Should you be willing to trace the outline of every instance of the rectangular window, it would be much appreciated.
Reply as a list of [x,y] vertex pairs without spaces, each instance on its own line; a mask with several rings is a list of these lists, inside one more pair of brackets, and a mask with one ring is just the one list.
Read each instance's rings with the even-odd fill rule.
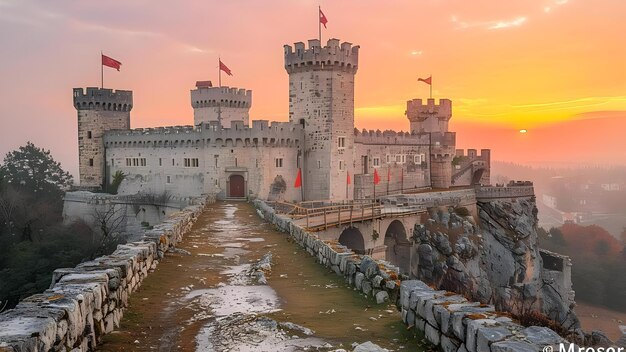
[[186,168],[193,167],[199,167],[199,159],[197,158],[184,158],[184,167],[188,167]]
[[321,169],[321,161],[319,160],[317,161],[318,169]]
[[391,163],[391,156],[392,155],[388,154],[386,156],[386,161],[387,163]]
[[397,163],[401,163],[402,157],[400,154],[397,154],[395,157],[396,164]]
[[373,159],[373,166],[375,167],[379,167],[380,165],[380,158],[376,157],[374,158]]
[[126,166],[128,167],[132,166],[132,162],[131,158],[126,158]]
[[111,159],[111,166],[114,166],[114,159]]
[[345,137],[338,137],[338,148],[340,149],[344,149],[345,147]]
[[218,166],[218,161],[219,155],[214,155],[215,164],[215,168],[219,167]]
[[92,139],[92,131],[88,131],[87,133],[87,137],[88,139]]
[[172,166],[175,166],[175,160],[173,157],[172,162]]
[[283,166],[283,158],[276,158],[275,161],[275,166],[278,168],[282,168]]
[[159,158],[159,166],[162,166],[162,158]]
[[344,166],[345,164],[343,160],[340,160],[339,163],[339,170],[344,170]]
[[169,176],[166,176],[166,183],[170,184],[171,182],[171,176],[167,175]]
[[89,166],[92,167],[94,166],[94,159],[89,159]]

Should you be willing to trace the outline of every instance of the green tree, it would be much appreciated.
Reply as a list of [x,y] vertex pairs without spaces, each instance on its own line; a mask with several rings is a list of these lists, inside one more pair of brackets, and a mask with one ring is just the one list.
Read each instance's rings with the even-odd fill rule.
[[73,177],[67,172],[62,169],[60,163],[54,160],[51,155],[49,150],[45,150],[37,147],[31,142],[27,142],[26,146],[22,146],[17,150],[8,153],[5,157],[2,166],[0,166],[0,174],[5,184],[14,188],[22,192],[26,192],[41,197],[57,200],[61,198],[64,191],[68,189],[73,183]]

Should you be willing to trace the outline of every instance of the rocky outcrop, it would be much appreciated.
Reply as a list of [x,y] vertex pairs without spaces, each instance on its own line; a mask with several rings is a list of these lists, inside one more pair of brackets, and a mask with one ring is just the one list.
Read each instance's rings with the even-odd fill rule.
[[119,245],[114,253],[80,264],[74,268],[58,269],[54,272],[50,289],[24,299],[15,308],[0,314],[0,351],[89,351],[94,350],[101,337],[118,327],[130,295],[138,288],[150,271],[156,268],[158,261],[168,249],[173,247],[191,227],[204,206],[191,206],[180,212],[173,214],[165,221],[146,233],[142,241]]
[[416,274],[417,278],[436,287],[458,293],[484,303],[493,303],[498,310],[521,315],[534,311],[541,312],[566,327],[574,329],[580,327],[573,310],[573,293],[568,271],[569,259],[555,254],[549,254],[564,263],[558,267],[562,271],[544,269],[543,259],[537,244],[537,210],[533,198],[496,200],[477,203],[478,218],[458,215],[467,212],[452,208],[429,208],[430,219],[423,225],[416,225],[413,232],[418,264]]

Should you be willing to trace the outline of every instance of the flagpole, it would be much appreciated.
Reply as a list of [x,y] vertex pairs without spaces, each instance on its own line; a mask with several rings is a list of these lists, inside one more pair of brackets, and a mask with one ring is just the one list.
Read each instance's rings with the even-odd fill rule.
[[221,59],[218,55],[218,84],[221,89]]
[[431,84],[429,85],[430,87],[430,99],[432,99],[432,72],[430,75],[431,80]]
[[103,72],[102,57],[103,53],[101,50],[101,60],[100,58],[101,65],[100,63],[101,69],[101,89],[103,89]]
[[321,6],[322,5],[318,6],[318,26],[319,36],[320,46],[322,46],[321,26],[321,16],[320,18],[321,12]]

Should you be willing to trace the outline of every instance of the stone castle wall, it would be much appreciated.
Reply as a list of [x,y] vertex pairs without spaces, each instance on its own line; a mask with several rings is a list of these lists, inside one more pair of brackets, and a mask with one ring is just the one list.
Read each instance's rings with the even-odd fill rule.
[[435,99],[430,98],[425,103],[420,99],[415,99],[407,101],[407,109],[405,113],[410,122],[410,131],[416,133],[443,133],[448,132],[448,123],[452,115],[452,104],[450,99],[440,99],[439,104],[435,104]]
[[93,351],[103,335],[108,334],[118,327],[130,295],[139,287],[145,278],[156,266],[167,250],[177,244],[191,227],[204,207],[199,205],[190,207],[173,215],[167,220],[145,233],[142,241],[119,245],[114,253],[80,264],[74,268],[58,269],[54,272],[51,287],[43,293],[30,296],[19,303],[15,308],[0,314],[0,350],[21,351]]
[[[166,193],[183,197],[192,197],[204,194],[211,194],[221,198],[229,197],[229,184],[231,175],[241,175],[245,180],[246,196],[301,201],[300,190],[293,187],[297,173],[299,148],[302,137],[301,126],[283,122],[274,122],[270,125],[266,120],[253,121],[252,127],[245,126],[242,121],[233,121],[230,128],[222,128],[219,124],[211,123],[195,126],[181,126],[169,128],[141,129],[108,132],[105,137],[108,156],[107,163],[111,175],[119,170],[127,175],[119,190],[121,194],[147,193],[160,194]],[[128,159],[146,159],[135,166],[126,164]]]

